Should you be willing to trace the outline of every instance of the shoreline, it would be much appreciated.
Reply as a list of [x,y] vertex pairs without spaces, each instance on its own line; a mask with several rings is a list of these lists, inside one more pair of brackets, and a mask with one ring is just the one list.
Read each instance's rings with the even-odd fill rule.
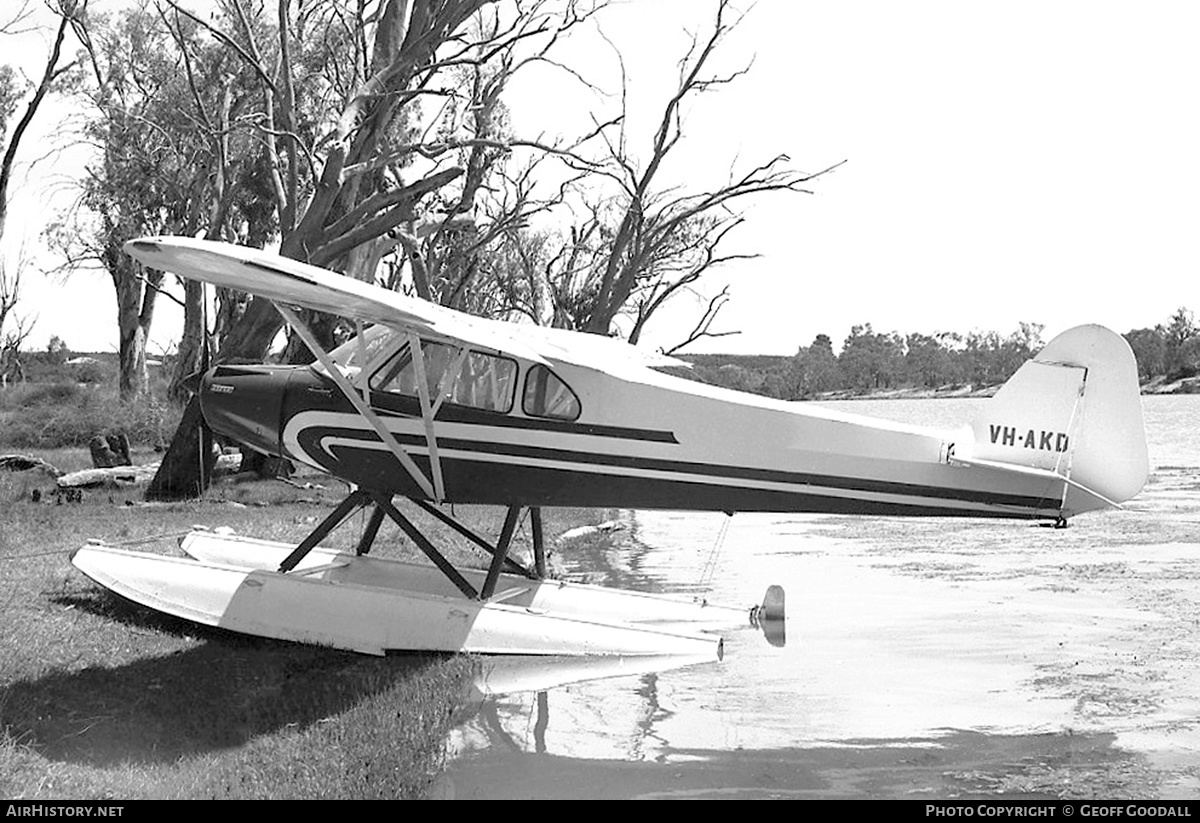
[[[993,397],[1000,388],[1000,384],[986,387],[961,386],[930,388],[903,388],[862,392],[847,390],[822,393],[796,402],[879,400],[954,399],[977,399]],[[1200,394],[1200,376],[1171,381],[1160,378],[1140,384],[1141,396],[1160,395],[1181,395]]]

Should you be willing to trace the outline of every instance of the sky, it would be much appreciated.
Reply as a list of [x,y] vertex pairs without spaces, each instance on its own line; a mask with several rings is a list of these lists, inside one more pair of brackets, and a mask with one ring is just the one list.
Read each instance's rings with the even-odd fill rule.
[[[1007,334],[1023,321],[1044,324],[1044,339],[1079,323],[1101,323],[1121,332],[1165,322],[1180,305],[1200,311],[1200,151],[1198,4],[1182,2],[958,2],[858,0],[759,0],[721,48],[719,70],[752,65],[748,74],[688,108],[681,148],[665,172],[677,186],[710,186],[729,173],[783,153],[803,172],[845,163],[812,184],[812,194],[768,194],[751,205],[728,250],[759,255],[714,273],[703,289],[709,295],[729,283],[732,297],[716,326],[740,335],[705,341],[689,350],[790,354],[824,332],[839,346],[853,325],[868,323],[877,331],[919,332],[992,330]],[[627,74],[630,145],[646,145],[688,41],[687,31],[707,32],[716,3],[691,0],[638,0],[616,4],[599,17],[604,33],[622,54]],[[38,316],[34,346],[57,334],[76,350],[115,350],[115,296],[102,274],[77,274],[65,280],[28,275],[24,299]],[[513,84],[509,101],[514,128],[525,135],[579,133],[591,114],[615,111],[616,99],[587,91],[560,72],[535,70]],[[22,214],[30,248],[56,207],[50,183],[72,167],[64,160],[41,163],[28,176],[12,212]],[[590,32],[572,40],[560,58],[614,94],[620,90],[613,49]],[[646,344],[668,347],[682,339],[706,299],[687,299],[647,329]],[[179,315],[162,303],[151,350],[166,348],[178,335]],[[18,238],[5,236],[3,254],[11,255]]]

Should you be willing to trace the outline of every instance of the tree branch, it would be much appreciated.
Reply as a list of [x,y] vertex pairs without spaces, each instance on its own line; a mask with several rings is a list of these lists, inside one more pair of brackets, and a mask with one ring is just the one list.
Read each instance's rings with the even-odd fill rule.
[[8,205],[8,191],[17,150],[29,126],[58,74],[57,67],[67,27],[71,25],[74,13],[81,13],[86,6],[86,2],[81,2],[77,8],[74,4],[69,9],[64,6],[59,7],[60,20],[50,54],[47,59],[42,77],[31,99],[13,132],[0,164],[0,236],[4,234]]
[[720,293],[711,299],[705,312],[684,341],[665,351],[665,355],[674,355],[688,345],[704,337],[716,338],[737,335],[741,331],[711,332],[710,329],[719,312],[729,300],[728,285]]

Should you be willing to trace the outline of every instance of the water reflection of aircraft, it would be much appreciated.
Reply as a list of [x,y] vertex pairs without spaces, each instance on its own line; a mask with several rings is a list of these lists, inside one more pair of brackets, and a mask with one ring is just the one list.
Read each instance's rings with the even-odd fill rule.
[[495,748],[505,752],[550,752],[578,757],[629,758],[648,743],[647,736],[654,736],[654,723],[662,709],[658,700],[659,676],[710,663],[710,659],[671,655],[564,657],[499,656],[477,657],[472,685],[447,741],[447,755],[454,759]]
[[709,658],[674,655],[654,655],[577,657],[520,656],[501,655],[478,659],[469,699],[478,700],[513,694],[545,692],[573,684],[662,673],[709,662]]
[[[969,426],[947,432],[871,419],[716,388],[657,370],[685,364],[608,338],[475,318],[264,252],[184,238],[149,238],[131,242],[126,249],[147,266],[269,298],[319,359],[313,367],[219,365],[204,376],[199,391],[205,418],[214,431],[263,451],[317,467],[357,485],[335,511],[297,546],[196,534],[184,545],[192,560],[137,555],[92,545],[76,551],[73,562],[103,585],[154,608],[234,630],[375,652],[391,648],[563,654],[713,653],[715,636],[686,630],[743,621],[745,613],[659,597],[545,581],[540,507],[561,506],[1031,518],[1056,521],[1126,500],[1138,492],[1149,473],[1134,360],[1121,337],[1094,325],[1061,334],[1016,373]],[[399,495],[494,555],[486,574],[457,570],[393,502]],[[365,557],[385,516],[397,523],[440,571]],[[338,313],[358,322],[357,337],[327,354],[298,316],[294,307]],[[476,536],[436,503],[490,503],[507,508],[496,544]],[[373,510],[355,556],[316,547],[350,513],[365,506]],[[534,546],[533,569],[518,568],[508,557],[513,532],[523,509],[529,510]],[[781,590],[754,617],[783,610]]]

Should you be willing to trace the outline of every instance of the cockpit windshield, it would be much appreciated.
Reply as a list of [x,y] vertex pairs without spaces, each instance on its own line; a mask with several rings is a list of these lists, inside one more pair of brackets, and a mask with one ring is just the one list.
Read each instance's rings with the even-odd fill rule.
[[[427,396],[433,399],[441,398],[447,402],[482,410],[506,413],[512,409],[518,368],[517,363],[510,359],[469,350],[465,351],[445,344],[426,340],[421,343],[421,351]],[[418,373],[412,352],[407,345],[371,374],[369,384],[372,390],[414,397],[419,396]]]
[[[365,364],[370,364],[385,350],[391,348],[393,343],[399,344],[400,334],[393,329],[382,325],[372,325],[365,329],[361,338],[356,335],[330,352],[330,359],[339,367],[343,374],[352,380],[358,376]],[[325,373],[325,368],[318,363],[313,366],[319,373]]]

